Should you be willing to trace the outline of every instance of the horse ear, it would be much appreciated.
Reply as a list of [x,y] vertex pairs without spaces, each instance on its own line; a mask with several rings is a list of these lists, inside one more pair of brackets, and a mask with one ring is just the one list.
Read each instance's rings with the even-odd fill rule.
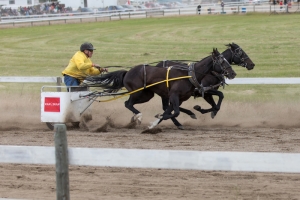
[[219,53],[217,48],[215,48],[214,51],[214,52],[217,56]]
[[217,50],[214,48],[213,49],[212,55],[215,55],[217,53],[215,51]]

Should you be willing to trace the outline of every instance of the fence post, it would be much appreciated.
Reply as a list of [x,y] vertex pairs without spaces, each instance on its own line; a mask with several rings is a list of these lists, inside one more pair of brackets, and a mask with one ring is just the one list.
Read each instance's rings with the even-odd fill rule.
[[57,200],[70,200],[69,187],[69,173],[68,166],[69,168],[68,155],[67,139],[66,132],[66,125],[64,124],[56,124],[54,125],[55,135],[55,146],[56,166],[56,188]]
[[61,77],[57,77],[57,80],[56,85],[60,87],[58,87],[57,88],[57,92],[61,92],[61,86],[60,88],[62,82],[62,78]]

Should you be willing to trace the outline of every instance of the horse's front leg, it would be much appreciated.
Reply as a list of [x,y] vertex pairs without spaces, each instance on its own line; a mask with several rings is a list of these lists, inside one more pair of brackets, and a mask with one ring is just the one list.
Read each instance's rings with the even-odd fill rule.
[[146,90],[143,90],[143,91],[136,93],[132,94],[126,102],[125,100],[125,107],[134,113],[134,115],[131,119],[131,122],[137,121],[139,125],[140,123],[141,125],[142,117],[142,113],[135,108],[134,105],[137,104],[148,102],[154,95],[154,93]]
[[[221,104],[224,97],[223,93],[221,91],[213,90],[209,90],[204,94],[204,98],[207,102],[208,103],[213,107],[209,109],[203,109],[198,105],[194,106],[194,109],[202,113],[203,114],[210,112],[211,112],[211,117],[214,118],[219,110],[220,110]],[[218,96],[218,103],[216,104],[213,98],[213,94],[214,95]]]

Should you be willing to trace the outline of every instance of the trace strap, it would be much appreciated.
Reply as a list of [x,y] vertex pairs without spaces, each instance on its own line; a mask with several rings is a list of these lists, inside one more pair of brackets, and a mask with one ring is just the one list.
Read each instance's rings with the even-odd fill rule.
[[[134,93],[142,90],[153,86],[161,83],[166,82],[167,80],[162,80],[164,81],[160,81],[149,85],[138,89],[124,94],[120,96],[110,99],[106,100],[101,100],[101,101],[99,100],[98,102],[106,102],[118,99],[124,96],[133,94]],[[191,78],[191,76],[182,76],[180,77],[175,78],[167,79],[169,80],[168,81],[172,81],[186,78]]]

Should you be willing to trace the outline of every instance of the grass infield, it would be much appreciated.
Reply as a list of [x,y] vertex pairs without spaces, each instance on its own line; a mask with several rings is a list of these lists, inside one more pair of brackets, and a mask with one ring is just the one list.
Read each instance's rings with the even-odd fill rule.
[[[251,13],[243,15],[222,15],[184,16],[156,18],[136,19],[104,22],[69,24],[20,28],[1,29],[0,34],[1,52],[0,50],[1,67],[0,76],[61,76],[61,72],[68,63],[70,58],[79,48],[80,44],[88,40],[96,47],[92,61],[103,66],[123,66],[118,68],[112,67],[110,71],[131,67],[135,65],[168,59],[189,60],[199,60],[209,55],[214,47],[221,52],[226,49],[225,44],[235,42],[245,50],[256,65],[254,70],[248,71],[241,67],[233,66],[239,77],[300,77],[300,63],[298,53],[300,45],[300,30],[299,21],[300,17],[297,13],[282,15],[273,15],[257,13]],[[262,94],[274,90],[274,86],[231,86],[225,90],[246,90],[250,88]],[[283,89],[288,93],[299,95],[299,86],[276,86],[276,89],[283,87],[288,88],[293,88],[292,91]],[[11,90],[10,84],[2,84],[7,90]]]

